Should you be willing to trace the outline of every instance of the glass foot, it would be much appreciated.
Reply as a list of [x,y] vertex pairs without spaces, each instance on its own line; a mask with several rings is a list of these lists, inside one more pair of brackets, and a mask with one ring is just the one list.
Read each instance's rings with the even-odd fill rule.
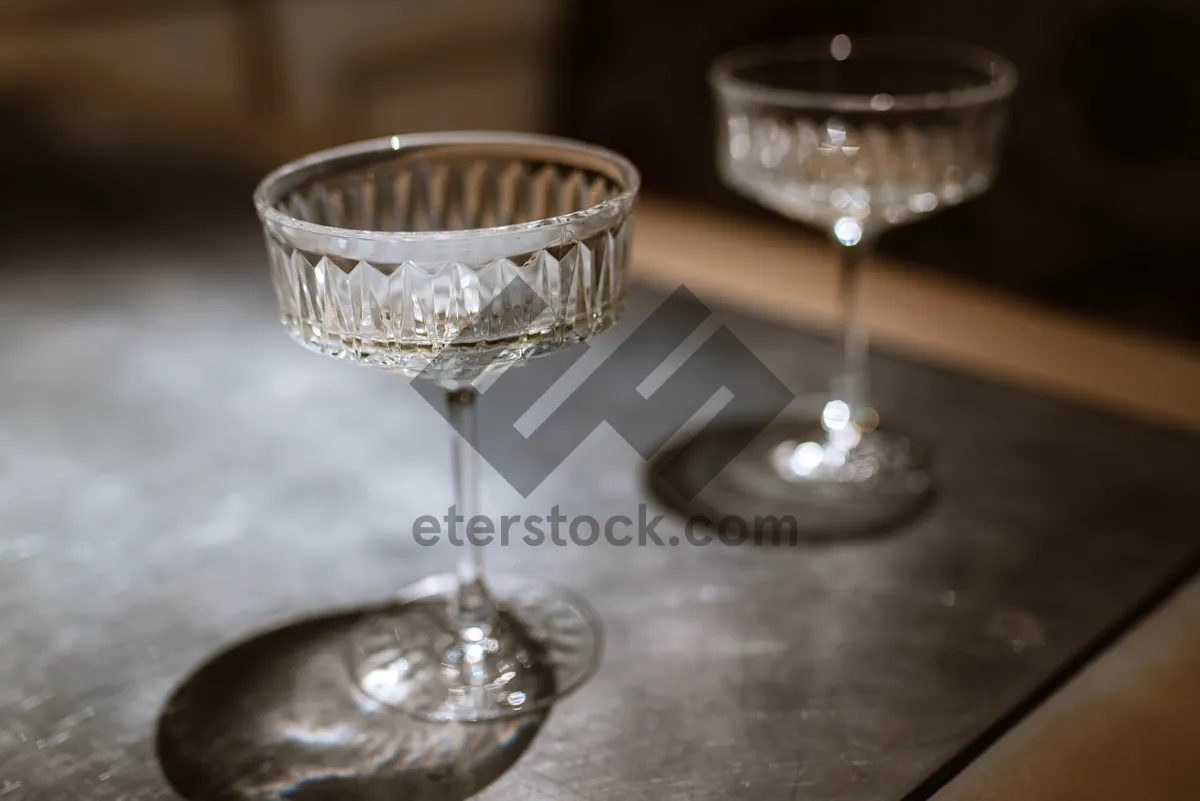
[[583,683],[597,667],[602,646],[598,617],[583,599],[568,590],[527,579],[492,575],[486,580],[499,608],[496,622],[489,628],[455,629],[447,612],[458,586],[455,575],[439,575],[424,580],[402,591],[400,601],[367,617],[352,637],[351,668],[357,688],[374,701],[430,721],[483,721],[530,713],[545,708]]
[[[679,498],[658,474],[651,472],[651,489],[671,507],[688,516],[703,516],[719,527],[723,518],[736,517],[738,530],[749,530],[761,541],[816,540],[889,532],[917,518],[932,499],[934,490],[928,451],[910,438],[896,432],[877,429],[857,435],[853,444],[831,445],[827,429],[815,420],[774,423],[721,470],[721,461],[729,458],[731,442],[745,441],[746,427],[728,427],[700,434],[688,446],[687,461],[671,468],[696,477],[721,471],[690,501]],[[660,456],[652,470],[678,456],[677,451]]]

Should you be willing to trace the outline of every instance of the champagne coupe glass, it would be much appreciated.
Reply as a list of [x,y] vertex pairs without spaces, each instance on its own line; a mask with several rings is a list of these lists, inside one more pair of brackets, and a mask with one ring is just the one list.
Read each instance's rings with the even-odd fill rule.
[[[478,455],[470,440],[474,437],[475,380],[489,365],[511,365],[566,348],[611,326],[623,308],[638,174],[629,160],[600,148],[552,137],[497,133],[435,133],[381,138],[318,153],[274,171],[259,185],[254,198],[264,229],[282,321],[292,338],[312,351],[438,383],[445,391],[449,419],[463,436],[453,437],[454,511],[467,521],[476,513]],[[402,601],[367,616],[348,649],[352,682],[371,699],[431,721],[489,721],[542,709],[589,677],[599,654],[599,631],[594,612],[572,592],[532,580],[485,577],[481,550],[469,545],[455,576],[432,577],[402,593]]]
[[762,449],[748,451],[717,482],[711,497],[742,495],[755,511],[791,510],[810,535],[829,536],[890,528],[916,515],[931,491],[927,450],[918,443],[883,425],[870,403],[867,376],[867,333],[859,303],[864,264],[879,234],[966,201],[987,190],[995,174],[1009,97],[1017,84],[1016,70],[1007,60],[974,46],[915,40],[838,37],[823,40],[751,47],[720,57],[709,73],[718,107],[718,163],[724,182],[744,195],[787,218],[816,227],[830,238],[840,257],[840,289],[843,308],[843,366],[830,398],[816,420],[775,425]]

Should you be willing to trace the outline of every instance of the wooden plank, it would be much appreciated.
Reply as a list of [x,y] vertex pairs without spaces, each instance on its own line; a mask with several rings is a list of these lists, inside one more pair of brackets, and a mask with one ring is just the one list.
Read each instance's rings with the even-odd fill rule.
[[[888,260],[876,259],[866,277],[864,304],[872,338],[887,347],[927,361],[1034,389],[1164,426],[1200,433],[1200,349],[1056,311],[997,292],[987,291]],[[637,275],[648,282],[670,288],[683,283],[704,298],[792,324],[834,330],[838,319],[835,253],[815,238],[704,209],[649,199],[640,205],[635,248]]]
[[1193,581],[1163,608],[1139,626],[936,795],[933,801],[1178,801],[1200,798],[1200,770],[1196,768],[1195,748],[1200,739],[1200,638],[1200,581]]

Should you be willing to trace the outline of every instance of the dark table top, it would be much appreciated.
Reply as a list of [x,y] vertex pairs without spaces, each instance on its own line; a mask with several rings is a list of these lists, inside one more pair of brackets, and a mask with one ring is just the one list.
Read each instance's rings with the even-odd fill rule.
[[[0,671],[0,799],[142,799],[172,797],[154,750],[158,718],[171,694],[216,653],[257,633],[335,609],[372,603],[427,574],[451,569],[452,547],[419,547],[410,536],[413,519],[449,506],[449,428],[403,379],[322,359],[292,345],[278,327],[258,243],[235,238],[185,250],[148,242],[66,252],[50,246],[26,255],[0,294]],[[941,494],[935,509],[900,536],[820,548],[702,547],[510,547],[489,550],[494,569],[554,579],[588,597],[605,622],[607,654],[594,679],[554,708],[522,756],[480,795],[489,799],[841,799],[891,801],[935,788],[940,771],[1117,619],[1192,559],[1200,538],[1186,505],[1200,486],[1198,443],[1045,398],[883,355],[873,361],[880,408],[936,447]],[[601,428],[527,499],[485,470],[485,506],[493,513],[636,514],[645,497],[641,458],[611,430]],[[823,339],[731,315],[721,316],[798,393],[820,391],[834,351]],[[596,342],[583,367],[621,339],[625,324]],[[647,313],[656,296],[637,294],[629,318]]]

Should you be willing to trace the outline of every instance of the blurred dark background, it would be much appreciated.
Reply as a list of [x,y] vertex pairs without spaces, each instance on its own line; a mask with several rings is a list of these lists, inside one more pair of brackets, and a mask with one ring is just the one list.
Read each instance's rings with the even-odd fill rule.
[[884,251],[931,269],[1144,330],[1200,341],[1200,204],[1192,198],[1200,184],[1200,4],[1178,0],[995,0],[971,3],[859,1],[821,5],[782,0],[508,0],[448,0],[434,4],[405,0],[5,0],[0,6],[0,228],[5,243],[112,236],[203,236],[221,226],[255,226],[247,195],[262,170],[313,149],[369,136],[430,129],[493,128],[559,132],[605,144],[627,152],[644,170],[648,193],[702,203],[783,225],[720,187],[713,166],[713,121],[705,70],[719,52],[754,41],[843,32],[947,37],[990,47],[1014,60],[1022,74],[1000,177],[990,195],[884,237]]

